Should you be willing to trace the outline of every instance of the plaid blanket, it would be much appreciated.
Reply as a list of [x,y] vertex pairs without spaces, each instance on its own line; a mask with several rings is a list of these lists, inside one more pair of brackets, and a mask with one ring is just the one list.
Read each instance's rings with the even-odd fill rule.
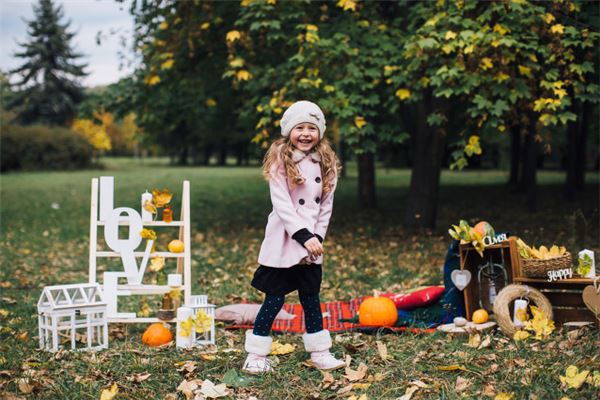
[[[410,331],[414,333],[428,333],[435,332],[434,328],[425,329],[405,327],[380,327],[366,326],[350,322],[341,321],[354,318],[364,297],[360,297],[346,302],[341,301],[321,303],[321,310],[323,314],[323,327],[331,332],[357,331],[367,333],[381,331],[386,332],[397,332]],[[304,317],[304,313],[301,304],[284,304],[283,309],[289,313],[296,315],[296,318],[289,320],[275,320],[272,327],[272,331],[278,333],[306,333]],[[252,329],[254,325],[232,325],[224,327],[226,329]]]

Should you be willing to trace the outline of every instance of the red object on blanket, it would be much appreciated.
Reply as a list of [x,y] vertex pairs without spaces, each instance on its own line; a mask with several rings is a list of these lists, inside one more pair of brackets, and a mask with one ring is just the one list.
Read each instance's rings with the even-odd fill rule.
[[[349,322],[343,322],[339,319],[350,319],[356,317],[360,305],[365,297],[359,297],[346,302],[341,301],[321,303],[321,309],[323,313],[323,327],[331,332],[335,332],[354,331],[363,328],[367,328],[371,329],[374,327],[363,327],[362,325]],[[298,317],[288,320],[275,320],[272,326],[272,332],[301,333],[306,332],[304,322],[304,315],[303,310],[300,304],[284,304],[283,309],[287,312]],[[432,333],[437,330],[434,328],[419,328],[397,327],[385,327],[384,329],[388,331],[399,332],[410,331],[416,334],[423,333]],[[231,325],[224,328],[230,330],[237,329],[252,329],[253,325]]]
[[395,304],[397,309],[407,310],[410,309],[427,306],[437,301],[442,295],[445,289],[443,286],[434,286],[426,288],[411,293],[399,294],[387,293],[389,294],[382,294],[379,296],[390,298]]

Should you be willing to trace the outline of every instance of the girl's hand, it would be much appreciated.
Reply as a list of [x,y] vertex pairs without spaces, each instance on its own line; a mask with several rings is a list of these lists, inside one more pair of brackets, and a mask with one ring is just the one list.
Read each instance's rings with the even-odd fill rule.
[[323,247],[319,240],[315,237],[314,237],[304,242],[304,247],[309,251],[311,259],[313,260],[324,253]]

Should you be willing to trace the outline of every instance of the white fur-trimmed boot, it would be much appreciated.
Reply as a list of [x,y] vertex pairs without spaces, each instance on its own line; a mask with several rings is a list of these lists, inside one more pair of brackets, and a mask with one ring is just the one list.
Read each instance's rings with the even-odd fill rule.
[[248,355],[243,365],[242,371],[249,374],[258,375],[272,371],[271,363],[266,356],[271,352],[272,344],[272,338],[269,336],[261,336],[253,334],[252,330],[247,330],[246,332],[245,349]]
[[307,364],[320,370],[325,371],[330,371],[345,367],[345,362],[341,360],[336,359],[333,354],[328,351],[332,346],[331,336],[329,331],[325,329],[315,333],[305,333],[303,336],[304,345],[307,352],[310,352],[311,358],[307,362]]

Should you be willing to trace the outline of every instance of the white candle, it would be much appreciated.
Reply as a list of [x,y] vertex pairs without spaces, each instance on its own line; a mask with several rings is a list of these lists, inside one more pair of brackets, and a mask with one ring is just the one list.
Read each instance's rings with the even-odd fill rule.
[[182,275],[180,274],[168,274],[168,286],[177,287],[182,285]]
[[527,308],[528,302],[525,300],[521,299],[517,299],[514,304],[513,323],[516,327],[521,327],[525,324],[518,317],[518,311],[520,310],[524,310],[524,312],[527,312]]
[[177,348],[188,348],[192,347],[194,340],[195,334],[193,328],[190,328],[190,335],[186,337],[182,335],[182,328],[181,323],[186,321],[189,317],[193,317],[193,310],[188,307],[178,307],[177,312],[176,345]]
[[100,221],[106,221],[109,217],[114,207],[114,177],[110,176],[100,176],[100,200],[99,217]]
[[595,265],[594,252],[590,250],[586,249],[584,249],[578,253],[578,257],[579,259],[583,259],[586,255],[591,258],[591,268],[589,272],[584,276],[588,278],[594,279],[596,276]]
[[141,207],[142,221],[145,222],[151,222],[153,218],[152,213],[148,211],[144,208],[144,204],[147,202],[151,202],[153,198],[152,194],[147,191],[141,195]]

